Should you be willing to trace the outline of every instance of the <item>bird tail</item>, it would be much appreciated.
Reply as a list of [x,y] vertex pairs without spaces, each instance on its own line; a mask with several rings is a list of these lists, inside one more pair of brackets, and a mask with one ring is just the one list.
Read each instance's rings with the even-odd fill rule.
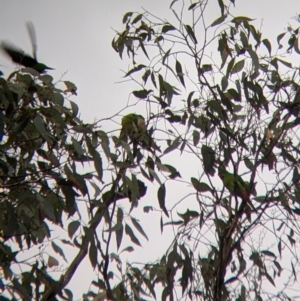
[[37,42],[36,33],[34,25],[31,21],[27,21],[26,24],[27,29],[30,39],[32,47],[33,53],[34,58],[37,59]]

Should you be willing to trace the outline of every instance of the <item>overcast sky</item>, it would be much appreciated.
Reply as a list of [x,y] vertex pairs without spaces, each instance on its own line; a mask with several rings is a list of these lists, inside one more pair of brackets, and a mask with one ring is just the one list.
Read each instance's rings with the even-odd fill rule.
[[[141,12],[143,7],[159,17],[168,19],[171,15],[169,11],[170,1],[154,0],[150,1],[142,0],[96,0],[92,1],[56,0],[47,1],[31,0],[0,0],[1,5],[0,14],[0,39],[8,40],[22,48],[27,52],[31,54],[31,46],[25,25],[25,21],[32,21],[36,28],[38,44],[38,60],[55,69],[55,71],[48,72],[57,80],[66,72],[64,79],[74,82],[78,88],[78,96],[72,99],[80,106],[81,117],[87,122],[91,122],[96,119],[108,117],[125,106],[132,86],[124,84],[118,84],[123,74],[120,70],[127,70],[130,61],[126,59],[122,62],[117,54],[111,47],[111,41],[114,36],[114,29],[122,31],[123,27],[121,20],[123,15],[128,11]],[[265,35],[274,41],[278,34],[282,33],[289,22],[296,22],[291,19],[300,11],[300,0],[236,0],[236,9],[233,14],[247,16],[263,22],[262,30]],[[6,75],[13,70],[14,66],[7,58],[0,55],[0,69]],[[77,285],[83,283],[85,278],[82,273],[73,284],[74,290],[80,293],[87,290],[87,286],[83,288]]]
[[[141,6],[163,18],[170,18],[169,6],[170,1],[153,0],[149,1],[145,0],[75,1],[67,0],[61,1],[55,0],[49,1],[27,0],[23,1],[15,0],[6,1],[1,0],[0,21],[0,39],[7,39],[31,54],[31,47],[25,26],[25,22],[29,20],[33,22],[36,28],[38,43],[38,60],[56,69],[50,73],[58,80],[64,72],[68,72],[64,78],[73,82],[78,86],[78,97],[73,99],[81,106],[82,117],[88,122],[95,118],[106,117],[114,112],[118,107],[122,107],[127,100],[130,89],[129,85],[123,84],[116,84],[122,75],[120,69],[127,70],[130,60],[121,61],[111,46],[111,41],[114,36],[113,28],[117,30],[124,29],[121,22],[123,14],[129,11],[137,12],[142,11]],[[300,2],[296,0],[236,0],[236,15],[246,15],[259,20],[263,18],[263,31],[268,36],[280,34],[294,15],[300,12]],[[6,57],[0,56],[0,68],[6,75],[14,66]]]

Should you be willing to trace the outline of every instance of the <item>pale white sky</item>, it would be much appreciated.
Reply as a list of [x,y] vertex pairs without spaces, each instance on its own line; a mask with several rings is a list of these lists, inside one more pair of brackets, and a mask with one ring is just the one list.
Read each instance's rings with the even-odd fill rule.
[[[122,17],[127,11],[142,12],[141,6],[161,18],[172,19],[169,9],[170,1],[154,0],[105,0],[90,1],[58,0],[47,1],[31,0],[22,1],[18,0],[0,0],[0,40],[5,39],[9,40],[27,52],[31,54],[31,47],[25,26],[25,22],[29,20],[33,22],[36,28],[38,44],[38,60],[56,69],[48,73],[58,80],[64,72],[68,72],[63,79],[75,82],[78,88],[78,96],[71,99],[79,105],[82,118],[85,122],[89,122],[110,116],[126,105],[129,94],[135,86],[131,84],[117,84],[123,75],[120,70],[127,71],[131,62],[124,55],[124,61],[120,60],[118,54],[111,48],[111,41],[114,36],[113,28],[117,30],[123,30]],[[296,22],[290,19],[300,12],[300,0],[236,0],[236,8],[232,13],[257,19],[259,23],[263,20],[262,30],[265,36],[275,41],[277,35],[283,32],[289,22]],[[71,284],[78,298],[88,287],[90,281],[85,274],[85,267],[81,266],[75,279]],[[156,234],[147,232],[149,239],[155,239],[156,246],[151,250],[145,248],[140,250],[141,259],[145,254],[155,254],[154,250],[163,245],[164,238]],[[0,68],[6,76],[15,66],[5,57],[0,55]],[[153,224],[157,225],[159,218],[153,222],[153,216],[143,216],[150,230]],[[133,254],[131,259],[140,258]]]
[[[75,100],[81,107],[82,117],[88,122],[95,118],[106,117],[113,113],[127,101],[131,86],[124,84],[116,84],[123,75],[119,70],[127,70],[130,61],[126,59],[122,62],[111,46],[111,41],[114,36],[113,28],[117,30],[124,30],[121,22],[123,14],[129,11],[142,12],[141,6],[162,18],[172,19],[169,9],[170,1],[153,0],[149,1],[145,0],[75,1],[70,0],[64,1],[55,0],[49,1],[28,0],[24,1],[14,0],[7,1],[1,0],[0,21],[0,39],[7,39],[19,46],[27,52],[31,53],[31,47],[25,25],[26,21],[31,20],[36,27],[38,43],[38,59],[56,70],[49,73],[58,79],[64,72],[68,72],[65,78],[75,83],[78,88],[78,96]],[[296,13],[300,11],[300,2],[296,0],[236,0],[236,14],[249,16],[259,21],[263,18],[263,31],[267,36],[276,35],[282,32],[286,25]],[[7,58],[0,55],[0,62],[0,70],[7,74],[13,66]]]

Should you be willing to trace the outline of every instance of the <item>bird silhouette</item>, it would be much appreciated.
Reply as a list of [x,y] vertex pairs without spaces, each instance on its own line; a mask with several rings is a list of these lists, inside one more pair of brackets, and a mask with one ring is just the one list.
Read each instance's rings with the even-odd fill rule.
[[42,63],[38,62],[36,52],[37,54],[37,50],[36,35],[34,26],[32,22],[27,22],[26,24],[29,35],[33,50],[33,56],[26,54],[23,50],[9,42],[5,41],[2,41],[0,46],[4,53],[9,56],[12,60],[14,62],[25,67],[31,68],[35,70],[40,73],[45,73],[47,69],[48,70],[53,70],[53,68],[51,68]]

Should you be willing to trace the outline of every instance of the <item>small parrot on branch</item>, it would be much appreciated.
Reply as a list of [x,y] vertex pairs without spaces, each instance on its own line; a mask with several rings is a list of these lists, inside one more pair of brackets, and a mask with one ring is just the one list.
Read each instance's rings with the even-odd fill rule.
[[218,174],[221,179],[222,180],[225,187],[227,188],[231,195],[233,195],[239,197],[243,200],[250,206],[254,208],[251,202],[250,198],[251,190],[249,186],[241,177],[242,176],[232,174],[227,171],[224,167],[220,166]]
[[135,145],[139,144],[141,147],[146,148],[150,150],[156,150],[160,151],[159,147],[156,144],[152,138],[147,130],[145,121],[144,116],[132,113],[131,114],[125,115],[122,119],[121,123],[122,127],[120,134],[119,139],[125,141],[127,143],[128,139]]
[[36,36],[34,26],[31,22],[27,22],[27,28],[30,38],[33,50],[33,56],[31,56],[27,54],[21,49],[8,42],[4,41],[1,42],[1,46],[0,46],[4,53],[9,56],[12,60],[14,62],[25,67],[31,68],[35,70],[40,73],[45,73],[47,69],[48,70],[53,70],[53,68],[51,68],[42,63],[37,62],[37,58],[36,51],[37,51]]

